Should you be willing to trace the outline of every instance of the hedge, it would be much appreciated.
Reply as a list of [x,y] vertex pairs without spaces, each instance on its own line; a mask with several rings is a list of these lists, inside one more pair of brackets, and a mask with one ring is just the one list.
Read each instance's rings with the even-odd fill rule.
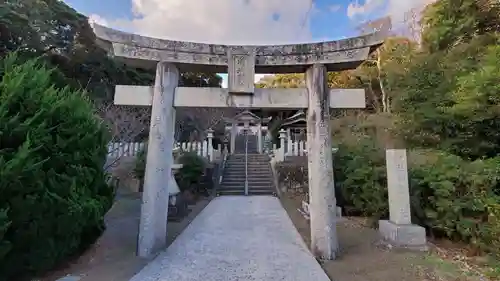
[[78,254],[94,242],[104,229],[104,215],[111,206],[115,190],[107,184],[107,176],[103,169],[105,163],[109,138],[106,129],[93,113],[93,108],[81,92],[73,92],[67,88],[59,89],[53,86],[52,79],[54,72],[43,67],[35,60],[16,65],[16,55],[10,55],[1,63],[0,102],[0,280],[21,280],[48,270],[70,257]]

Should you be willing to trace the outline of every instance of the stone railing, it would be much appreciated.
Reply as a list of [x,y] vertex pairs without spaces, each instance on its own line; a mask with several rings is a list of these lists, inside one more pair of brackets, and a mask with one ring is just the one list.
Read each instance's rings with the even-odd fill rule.
[[[222,154],[222,146],[220,143],[217,149],[213,149],[211,142],[212,141],[207,140],[200,142],[184,142],[176,144],[176,148],[180,148],[182,151],[191,152],[196,152],[198,155],[211,161],[214,161],[220,158]],[[138,155],[145,147],[147,143],[145,142],[115,142],[108,144],[108,157],[111,158],[130,157],[134,157]]]

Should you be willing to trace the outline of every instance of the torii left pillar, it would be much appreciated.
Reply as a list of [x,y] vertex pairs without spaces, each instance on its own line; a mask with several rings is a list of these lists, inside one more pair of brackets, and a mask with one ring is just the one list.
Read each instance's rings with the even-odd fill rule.
[[173,179],[171,169],[173,162],[173,156],[172,151],[174,142],[175,110],[173,106],[174,93],[179,81],[179,72],[175,65],[170,63],[160,62],[157,65],[154,89],[153,92],[150,134],[148,146],[144,185],[144,189],[142,199],[139,236],[137,254],[141,257],[149,257],[157,251],[166,247],[166,233],[167,227],[169,187]]
[[315,256],[328,260],[332,260],[336,258],[339,249],[336,225],[336,206],[335,189],[333,173],[332,153],[331,134],[329,126],[330,120],[330,97],[327,86],[327,74],[326,67],[320,64],[316,64],[309,67],[305,76],[308,99],[307,124],[308,168],[310,207],[311,250]]

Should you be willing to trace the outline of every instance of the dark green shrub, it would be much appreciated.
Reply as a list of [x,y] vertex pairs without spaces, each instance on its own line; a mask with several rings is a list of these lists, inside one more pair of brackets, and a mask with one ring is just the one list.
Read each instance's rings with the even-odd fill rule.
[[205,171],[206,164],[203,158],[199,156],[194,152],[185,152],[179,157],[178,162],[183,165],[183,166],[176,175],[176,179],[180,189],[182,191],[189,189],[191,190],[199,185],[202,179],[202,177]]
[[138,154],[136,157],[134,170],[134,174],[137,179],[144,180],[146,165],[146,161],[147,151],[146,149],[142,149]]
[[[183,164],[183,167],[175,174],[175,178],[181,191],[193,188],[201,183],[203,174],[206,170],[207,166],[203,158],[199,156],[193,152],[183,152],[178,160],[179,164]],[[146,164],[147,149],[143,149],[137,156],[134,171],[135,176],[142,181],[144,180]]]
[[[459,157],[442,152],[425,152],[427,161],[417,162],[413,161],[410,170],[412,207],[416,222],[428,228],[432,234],[466,242],[482,250],[500,254],[500,224],[498,220],[500,212],[500,198],[495,192],[500,183],[500,158],[495,158],[471,162],[464,160]],[[416,157],[422,157],[423,152],[419,152]]]
[[[427,228],[429,233],[437,236],[465,242],[481,250],[500,255],[500,197],[498,193],[500,186],[500,157],[471,162],[445,152],[427,151],[419,150],[409,152],[409,164],[410,192],[413,222],[421,225]],[[336,189],[341,191],[339,198],[340,203],[348,212],[361,214],[371,217],[374,221],[388,216],[388,198],[384,149],[377,148],[369,139],[358,142],[356,146],[348,145],[340,145],[334,159],[336,183]]]
[[91,104],[86,100],[81,92],[73,92],[67,88],[58,89],[51,85],[51,72],[32,60],[20,65],[15,64],[15,55],[10,55],[3,63],[4,74],[0,85],[0,280],[16,280],[48,270],[65,259],[78,253],[95,241],[104,229],[104,215],[111,206],[115,190],[107,184],[107,176],[103,170],[106,158],[108,138],[106,130],[93,112]]
[[334,155],[334,170],[337,195],[338,205],[344,207],[347,213],[359,215],[360,214],[371,217],[375,220],[388,216],[388,204],[387,183],[385,167],[385,156],[382,150],[376,147],[375,143],[369,139],[358,141],[357,146],[343,145],[339,145],[339,149]]

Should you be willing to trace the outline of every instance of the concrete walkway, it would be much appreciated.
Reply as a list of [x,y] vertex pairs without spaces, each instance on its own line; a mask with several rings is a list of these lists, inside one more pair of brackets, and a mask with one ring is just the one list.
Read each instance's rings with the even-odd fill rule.
[[297,281],[313,280],[318,281],[331,281],[309,251],[277,198],[265,196],[246,197],[242,196],[226,196],[215,198],[181,234],[170,246],[135,276],[130,281],[234,281],[241,280],[272,281],[276,280]]

